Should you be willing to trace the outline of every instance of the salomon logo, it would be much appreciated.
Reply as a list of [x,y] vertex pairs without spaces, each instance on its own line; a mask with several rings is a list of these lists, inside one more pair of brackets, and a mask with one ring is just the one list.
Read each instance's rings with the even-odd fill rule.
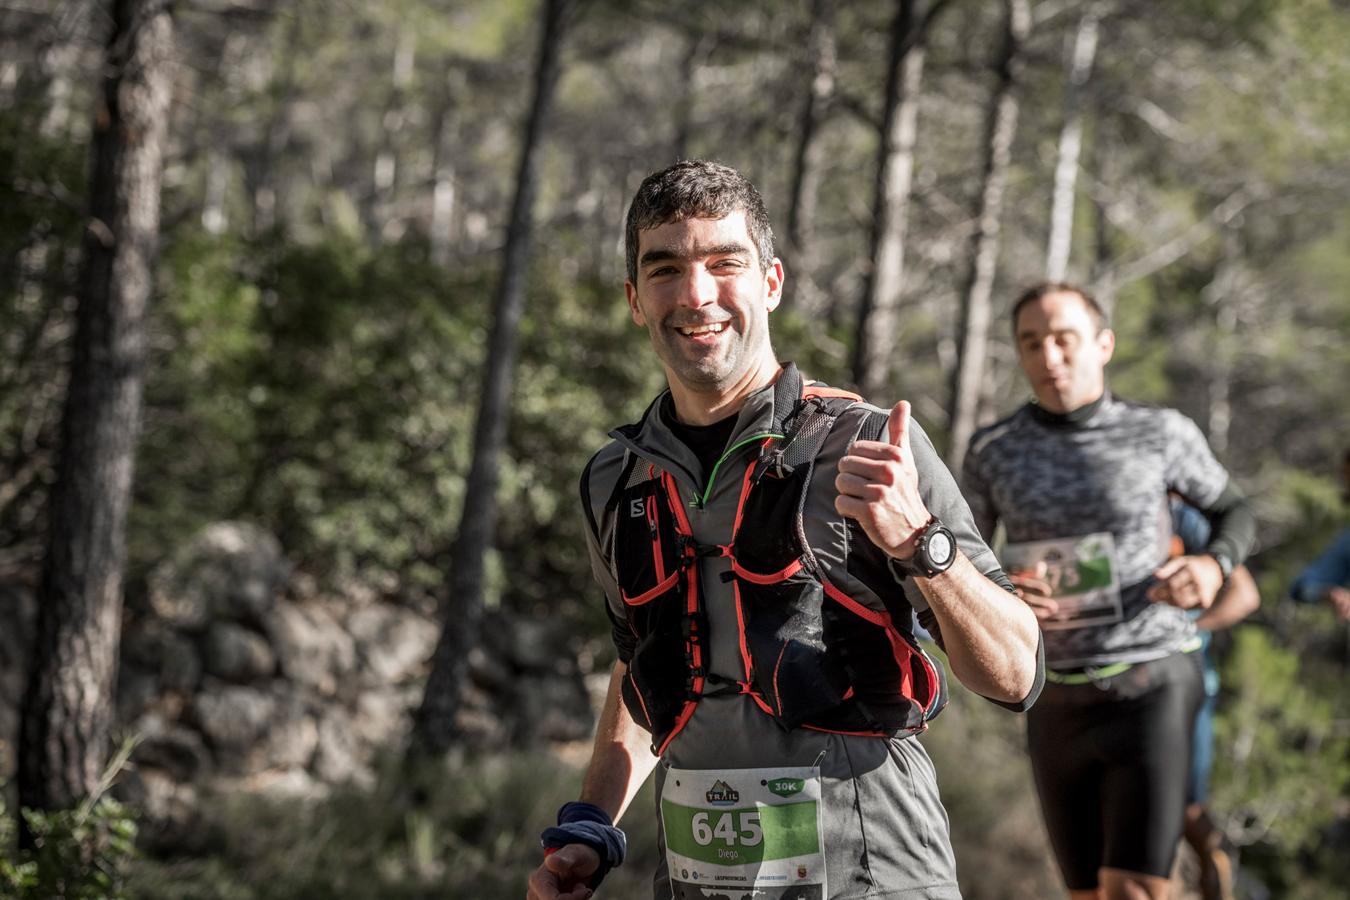
[[645,515],[644,499],[639,498],[631,500],[630,507],[630,517],[639,518]]

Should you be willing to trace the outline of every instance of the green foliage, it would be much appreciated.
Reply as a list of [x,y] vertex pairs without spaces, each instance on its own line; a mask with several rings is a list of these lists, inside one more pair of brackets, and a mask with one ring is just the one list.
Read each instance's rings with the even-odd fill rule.
[[[1344,884],[1350,871],[1343,854],[1327,847],[1324,836],[1343,812],[1333,800],[1350,792],[1350,735],[1340,726],[1350,712],[1343,689],[1345,665],[1321,662],[1326,652],[1303,654],[1274,640],[1269,633],[1251,625],[1236,629],[1234,648],[1223,666],[1225,712],[1216,722],[1216,742],[1229,750],[1217,756],[1215,778],[1215,807],[1228,813],[1228,832],[1245,845],[1248,864],[1259,871],[1278,896],[1291,896],[1295,886]],[[1309,631],[1331,637],[1337,633],[1327,609],[1305,619]]]
[[42,134],[38,126],[44,112],[39,103],[22,103],[0,110],[0,252],[0,486],[0,557],[19,559],[35,557],[45,513],[46,486],[51,482],[58,419],[66,378],[66,342],[73,321],[71,302],[81,242],[85,146]]
[[[226,797],[209,807],[202,842],[210,851],[192,859],[138,860],[127,889],[142,900],[317,900],[371,897],[412,900],[452,897],[498,900],[522,896],[527,875],[542,859],[537,836],[563,802],[574,798],[580,782],[579,771],[552,758],[531,754],[503,753],[410,771],[392,756],[372,789],[346,788],[325,800],[306,803],[254,797]],[[614,897],[643,896],[655,861],[655,835],[650,788],[636,800],[629,825],[630,860],[607,879],[605,892]]]
[[274,529],[297,562],[337,579],[356,577],[385,588],[422,592],[440,579],[433,564],[450,540],[457,519],[474,405],[470,385],[481,356],[483,283],[468,272],[453,280],[427,260],[424,245],[414,239],[374,250],[337,234],[318,244],[295,245],[279,234],[252,246],[190,234],[171,247],[167,264],[175,287],[164,300],[160,322],[170,349],[155,367],[147,391],[147,423],[132,531],[132,558],[147,565],[161,557],[165,548],[215,518],[244,516]]
[[22,900],[118,900],[135,895],[126,891],[126,870],[136,854],[135,841],[137,830],[134,812],[105,793],[116,774],[122,770],[134,744],[127,741],[109,765],[95,791],[76,808],[52,811],[23,809],[20,816],[32,842],[32,848],[16,849],[17,823],[9,814],[0,795],[0,896]]

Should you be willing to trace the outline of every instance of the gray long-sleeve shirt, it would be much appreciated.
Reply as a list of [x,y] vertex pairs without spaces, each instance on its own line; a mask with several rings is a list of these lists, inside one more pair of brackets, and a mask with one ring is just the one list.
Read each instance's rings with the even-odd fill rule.
[[974,436],[963,470],[961,485],[981,533],[990,541],[998,520],[1004,523],[1008,544],[1073,538],[1106,533],[1112,537],[1121,608],[1119,622],[1045,631],[1046,666],[1058,669],[1157,659],[1183,648],[1196,633],[1184,610],[1146,599],[1152,573],[1167,560],[1171,532],[1167,493],[1173,490],[1197,508],[1207,509],[1218,501],[1229,482],[1229,474],[1215,458],[1197,425],[1178,411],[1124,401],[1108,394],[1084,415],[1056,416],[1030,404]]

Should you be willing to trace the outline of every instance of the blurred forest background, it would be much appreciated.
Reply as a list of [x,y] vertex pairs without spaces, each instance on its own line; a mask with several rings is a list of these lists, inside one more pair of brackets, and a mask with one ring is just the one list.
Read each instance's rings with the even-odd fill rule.
[[[713,157],[742,169],[764,193],[788,275],[788,299],[773,319],[779,356],[886,405],[903,397],[953,460],[975,428],[1026,398],[1005,320],[1010,297],[1047,273],[1088,284],[1111,310],[1119,341],[1110,386],[1126,397],[1176,406],[1196,420],[1259,510],[1261,612],[1217,642],[1223,678],[1213,807],[1242,856],[1241,897],[1333,898],[1350,882],[1350,634],[1326,607],[1288,602],[1288,582],[1348,519],[1339,481],[1350,403],[1350,5],[1340,0],[821,0],[657,3],[646,0],[211,0],[84,2],[0,1],[0,780],[0,895],[188,898],[517,897],[538,858],[537,832],[578,788],[596,687],[613,658],[600,596],[590,583],[576,508],[577,475],[610,428],[636,418],[663,382],[623,303],[622,217],[641,177],[681,157]],[[924,739],[938,766],[968,898],[1045,897],[1057,893],[1015,718],[961,693]],[[655,850],[647,798],[628,819],[634,852],[605,888],[609,897],[642,897]]]

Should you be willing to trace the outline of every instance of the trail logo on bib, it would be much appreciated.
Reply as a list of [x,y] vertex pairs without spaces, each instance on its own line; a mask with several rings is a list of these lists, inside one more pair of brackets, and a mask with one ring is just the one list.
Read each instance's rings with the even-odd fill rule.
[[706,793],[706,799],[709,804],[720,806],[736,804],[740,799],[740,793],[723,781],[718,779]]
[[781,797],[788,797],[801,792],[806,782],[802,779],[780,778],[778,779],[770,779],[767,786],[769,791],[774,794]]

